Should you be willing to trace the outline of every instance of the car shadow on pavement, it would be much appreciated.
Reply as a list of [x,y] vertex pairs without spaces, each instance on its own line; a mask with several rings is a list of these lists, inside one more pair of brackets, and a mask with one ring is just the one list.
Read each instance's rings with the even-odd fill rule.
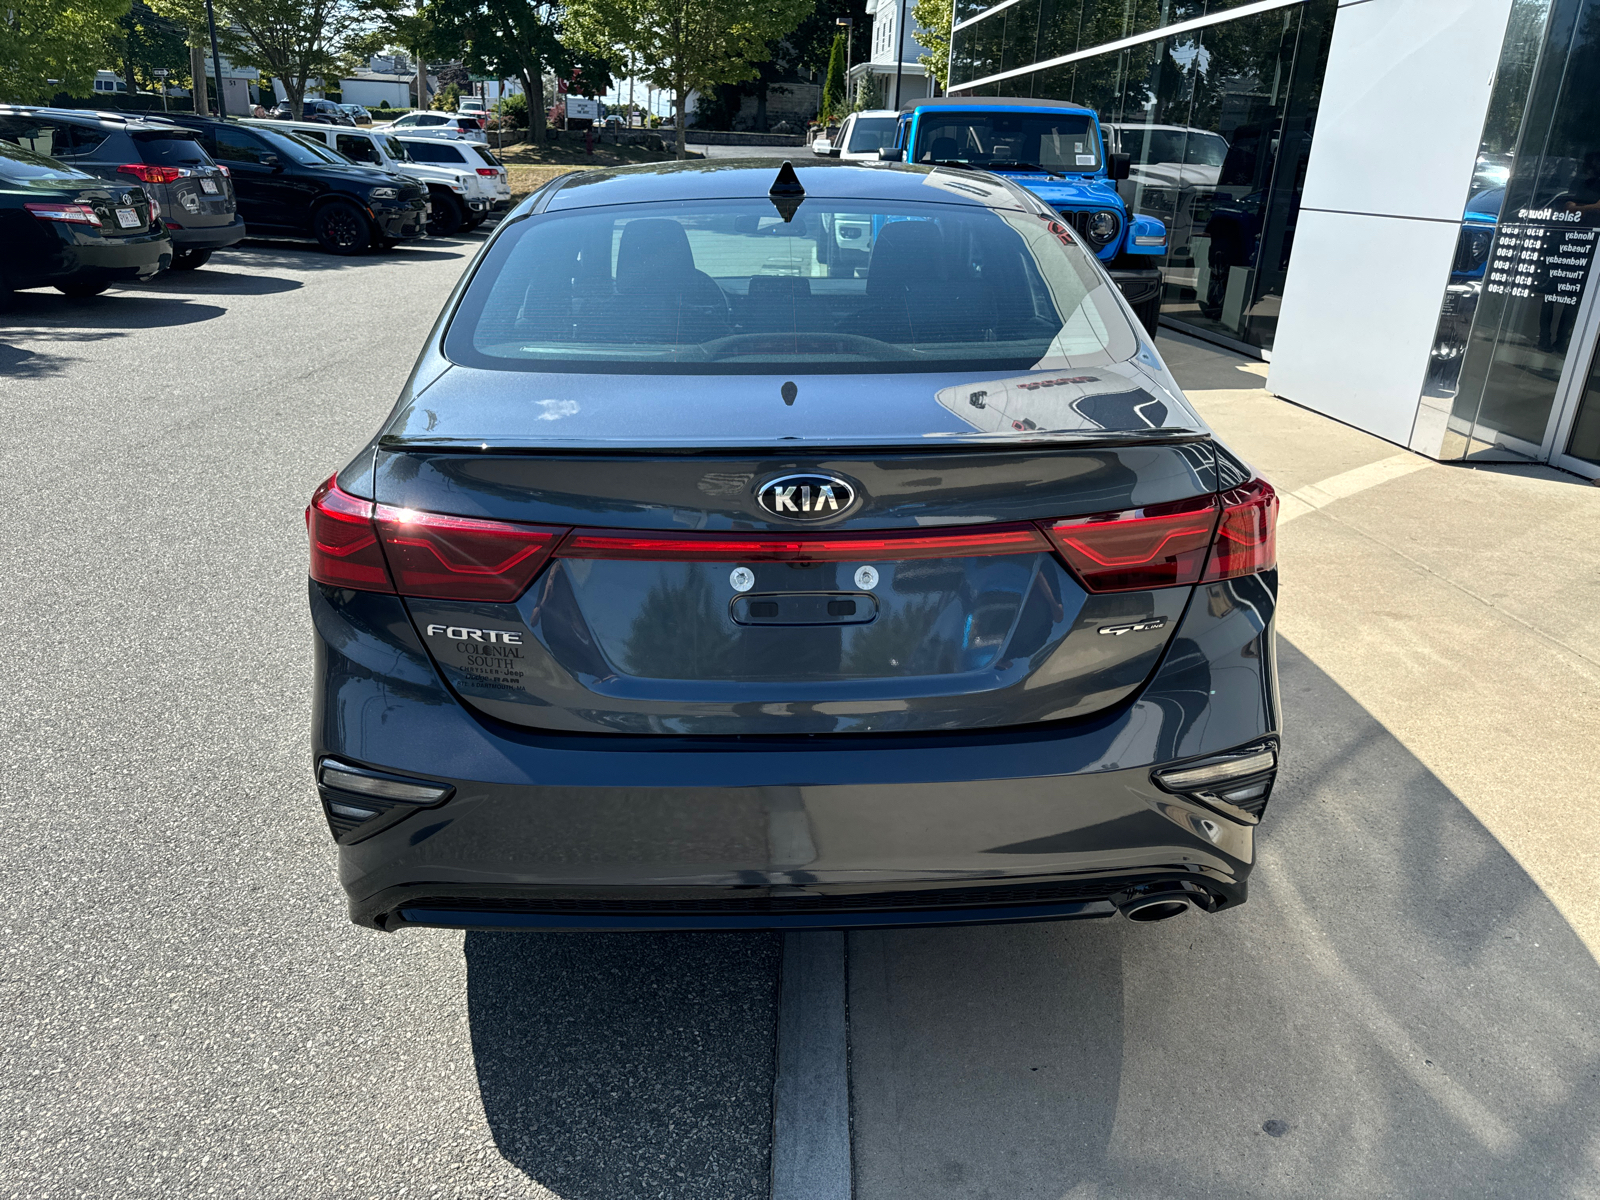
[[414,244],[402,244],[390,250],[374,250],[358,255],[343,256],[325,253],[313,242],[277,241],[255,241],[247,239],[215,255],[212,261],[220,265],[244,265],[254,270],[287,269],[322,272],[352,270],[407,261],[419,262],[457,259],[461,256],[444,249],[426,249]]
[[1453,793],[1323,672],[1290,645],[1280,644],[1287,744],[1283,776],[1265,819],[1249,904],[1230,912],[1140,927],[1121,920],[852,934],[849,951],[855,1194],[878,1200],[1209,1195],[1332,1196],[1590,1195],[1600,1162],[1600,966],[1536,885]]
[[780,940],[769,934],[530,934],[476,932],[465,937],[470,1028],[484,1112],[502,1157],[563,1200],[765,1200],[768,1191],[773,1057]]
[[152,296],[167,292],[197,295],[234,296],[261,296],[283,294],[305,287],[303,281],[249,271],[223,270],[208,267],[182,272],[167,272],[146,283],[135,285],[128,290]]
[[14,292],[9,307],[0,310],[0,377],[15,379],[39,378],[60,373],[78,360],[72,355],[47,352],[40,344],[56,346],[78,345],[128,336],[131,331],[175,327],[213,319],[226,313],[226,308],[179,299],[128,292],[114,292],[83,300],[72,300],[55,292]]

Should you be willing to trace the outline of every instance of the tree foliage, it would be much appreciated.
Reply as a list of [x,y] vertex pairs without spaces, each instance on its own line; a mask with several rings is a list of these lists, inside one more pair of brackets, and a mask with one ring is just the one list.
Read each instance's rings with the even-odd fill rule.
[[449,53],[462,55],[469,71],[483,76],[518,79],[528,99],[528,128],[535,143],[543,140],[547,99],[546,78],[572,79],[575,74],[597,93],[609,87],[611,55],[582,46],[568,35],[568,11],[565,5],[544,0],[435,0],[427,7],[441,43],[449,45]]
[[[227,0],[216,5],[219,44],[223,53],[235,64],[258,69],[282,85],[294,119],[302,117],[304,96],[310,81],[342,77],[352,65],[345,48],[348,37],[363,16],[353,0]],[[193,23],[203,29],[203,18]]]
[[770,43],[792,32],[817,0],[767,0],[755,5],[746,0],[569,0],[567,23],[575,44],[596,55],[633,64],[650,85],[673,94],[678,158],[685,157],[686,106],[689,93],[758,77],[758,64],[770,58]]
[[822,89],[820,118],[825,121],[833,120],[842,116],[846,108],[845,87],[845,39],[843,34],[837,34],[834,39],[828,61]]
[[941,90],[947,89],[953,15],[953,0],[918,0],[910,9],[912,17],[922,29],[914,40],[928,51],[917,59],[935,80]]
[[129,10],[129,0],[5,0],[0,7],[0,99],[15,102],[46,102],[59,92],[89,94],[96,71],[117,60],[124,33],[119,23]]

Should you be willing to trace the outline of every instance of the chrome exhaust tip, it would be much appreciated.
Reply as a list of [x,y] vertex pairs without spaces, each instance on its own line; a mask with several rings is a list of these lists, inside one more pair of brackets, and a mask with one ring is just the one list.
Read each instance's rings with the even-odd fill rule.
[[1185,891],[1170,891],[1135,896],[1117,904],[1118,911],[1126,918],[1134,922],[1147,923],[1162,921],[1182,915],[1195,906],[1193,897]]

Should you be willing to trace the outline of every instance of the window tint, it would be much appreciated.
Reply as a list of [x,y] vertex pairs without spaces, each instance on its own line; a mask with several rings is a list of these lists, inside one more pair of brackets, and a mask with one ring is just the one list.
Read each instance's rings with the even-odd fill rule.
[[406,143],[412,158],[419,162],[426,163],[456,165],[466,161],[458,148],[447,142],[417,139]]
[[467,147],[486,163],[497,167],[501,165],[489,149],[484,145],[476,143],[466,143]]
[[81,186],[98,182],[83,172],[6,140],[0,140],[0,179],[15,181],[30,179],[59,179],[67,186]]
[[853,122],[848,142],[844,149],[850,153],[869,152],[892,145],[894,141],[897,121],[894,117],[872,118],[857,117]]
[[369,139],[362,135],[337,134],[335,147],[339,153],[356,162],[381,165],[383,160]]
[[150,164],[195,167],[209,165],[212,161],[195,136],[163,132],[158,134],[136,133],[133,138],[143,161]]
[[443,125],[447,123],[448,118],[441,116],[425,115],[418,118],[418,124],[428,126],[432,126]]
[[220,126],[215,129],[216,147],[216,158],[225,161],[259,163],[263,154],[268,152],[264,144],[251,134],[230,127]]
[[447,333],[446,350],[455,361],[492,369],[684,374],[821,373],[1046,369],[1128,357],[1138,345],[1111,289],[1060,225],[1031,214],[961,204],[807,200],[788,222],[766,201],[726,201],[587,209],[529,217],[499,237],[475,277]]
[[1058,171],[1085,172],[1097,170],[1100,162],[1101,139],[1095,136],[1092,119],[1085,114],[1061,113],[948,112],[932,109],[919,120],[915,160],[919,162],[956,162],[980,167],[1035,165]]

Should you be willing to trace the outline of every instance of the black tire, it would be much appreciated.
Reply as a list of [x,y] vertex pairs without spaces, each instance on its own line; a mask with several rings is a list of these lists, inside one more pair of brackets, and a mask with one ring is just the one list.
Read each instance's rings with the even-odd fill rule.
[[431,192],[430,197],[432,209],[427,226],[428,234],[438,237],[447,237],[459,231],[465,223],[466,215],[464,207],[455,196],[447,192]]
[[204,266],[209,260],[212,254],[212,249],[192,249],[188,250],[178,249],[174,251],[170,269],[176,271],[197,269]]
[[55,285],[56,289],[66,296],[73,299],[87,299],[102,293],[108,288],[109,284],[103,282],[97,283],[85,283],[71,283]]
[[352,204],[342,201],[334,201],[325,205],[314,214],[312,225],[314,235],[324,251],[335,255],[354,255],[366,251],[373,242],[372,230],[365,215]]

